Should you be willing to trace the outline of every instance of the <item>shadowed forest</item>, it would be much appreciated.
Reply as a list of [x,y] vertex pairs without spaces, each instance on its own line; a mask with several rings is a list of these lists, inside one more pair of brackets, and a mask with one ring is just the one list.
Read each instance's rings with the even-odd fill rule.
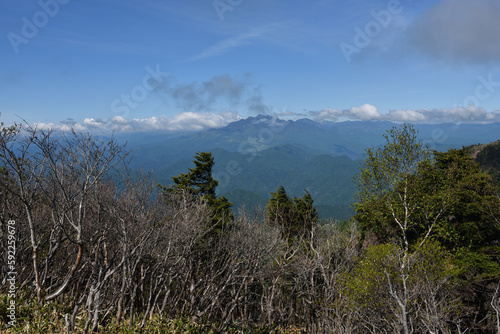
[[[426,149],[412,125],[404,124],[387,131],[385,146],[368,148],[355,180],[357,187],[353,218],[348,221],[320,221],[311,194],[305,189],[303,196],[291,198],[282,186],[272,193],[265,208],[247,208],[233,215],[229,200],[217,194],[217,181],[212,176],[212,168],[216,162],[210,152],[195,152],[192,168],[172,179],[172,184],[158,186],[153,175],[128,168],[132,155],[113,139],[100,139],[88,134],[67,133],[63,135],[26,126],[2,127],[0,138],[0,235],[2,267],[2,288],[0,298],[0,327],[6,333],[379,333],[500,333],[500,142],[439,152]],[[15,290],[10,289],[12,277],[15,281]]]

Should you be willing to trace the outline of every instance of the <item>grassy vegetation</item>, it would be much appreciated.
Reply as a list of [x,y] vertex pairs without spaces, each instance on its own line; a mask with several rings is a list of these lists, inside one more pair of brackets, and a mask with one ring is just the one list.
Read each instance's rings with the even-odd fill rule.
[[[0,294],[0,332],[7,334],[21,333],[32,334],[67,333],[65,322],[65,315],[72,316],[72,306],[68,303],[62,304],[56,301],[41,305],[32,299],[26,299],[23,293],[17,295],[16,304],[16,327],[8,326],[7,309],[8,303],[7,294]],[[142,327],[140,323],[142,318],[139,314],[136,322],[131,326],[128,318],[119,323],[115,321],[104,321],[99,327],[98,333],[112,334],[167,333],[183,334],[222,333],[217,329],[219,324],[203,324],[194,322],[182,316],[176,319],[168,319],[155,316]],[[256,333],[264,333],[291,334],[301,333],[300,328],[284,328],[263,326],[255,327],[231,326],[223,331],[223,333],[237,334]],[[71,333],[83,333],[87,317],[85,309],[81,309],[76,318],[75,327]]]

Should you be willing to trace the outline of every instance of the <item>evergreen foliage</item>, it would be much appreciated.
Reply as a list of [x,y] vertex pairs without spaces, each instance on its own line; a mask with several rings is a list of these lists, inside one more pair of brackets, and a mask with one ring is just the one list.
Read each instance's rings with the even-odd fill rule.
[[213,210],[213,218],[212,220],[215,225],[215,229],[219,230],[228,224],[234,218],[231,209],[232,204],[223,196],[217,196],[216,189],[219,182],[212,177],[212,170],[215,163],[214,158],[210,152],[197,152],[192,163],[196,164],[194,168],[189,168],[189,173],[181,173],[177,176],[172,177],[174,184],[170,187],[166,187],[160,186],[163,190],[165,194],[176,195],[182,194],[199,198],[206,202],[209,207]]
[[295,198],[293,200],[288,196],[283,186],[279,186],[276,192],[271,193],[271,196],[267,205],[268,218],[270,222],[274,223],[281,226],[284,235],[290,240],[302,237],[307,237],[312,227],[318,220],[318,213],[313,203],[314,201],[310,193],[306,190],[302,198],[293,197]]
[[500,186],[500,141],[496,141],[496,142],[488,144],[483,146],[481,150],[478,152],[475,160],[479,163],[482,169],[492,175],[498,186]]
[[426,196],[430,197],[434,202],[447,202],[443,217],[432,233],[448,250],[456,250],[462,248],[473,250],[479,249],[495,243],[500,237],[500,226],[490,217],[489,209],[498,210],[499,206],[495,196],[497,190],[490,175],[481,171],[478,164],[463,150],[456,150],[452,149],[447,152],[434,152],[435,160],[433,165],[422,166],[419,179]]

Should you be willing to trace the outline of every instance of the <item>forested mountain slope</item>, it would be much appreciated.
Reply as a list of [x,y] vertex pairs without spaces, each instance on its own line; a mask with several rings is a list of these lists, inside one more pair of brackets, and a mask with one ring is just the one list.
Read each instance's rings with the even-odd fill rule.
[[[198,132],[131,134],[117,136],[121,140],[127,140],[135,158],[131,166],[154,171],[158,182],[167,185],[171,182],[171,178],[190,166],[193,155],[197,152],[212,152],[215,158],[215,178],[219,180],[218,192],[226,197],[234,204],[233,209],[236,213],[243,203],[247,209],[265,205],[270,195],[279,185],[283,185],[291,196],[301,196],[305,188],[311,193],[319,210],[321,218],[348,219],[352,213],[351,205],[355,191],[353,181],[366,147],[376,147],[383,144],[382,134],[395,124],[388,122],[317,122],[310,119],[284,120],[266,115],[260,115],[231,123],[225,127]],[[481,142],[490,142],[498,139],[500,124],[434,124],[418,125],[419,137],[428,147],[441,151]]]
[[480,165],[483,171],[485,171],[489,173],[500,186],[500,140],[495,142],[483,145],[474,145],[466,148],[474,158]]
[[[264,206],[269,198],[270,193],[274,191],[282,184],[291,196],[301,196],[305,189],[309,191],[315,200],[322,218],[348,219],[352,212],[349,208],[355,191],[353,182],[353,178],[359,168],[359,162],[344,156],[336,157],[324,154],[315,154],[299,146],[289,144],[269,148],[258,153],[254,156],[247,156],[221,149],[214,149],[212,152],[215,158],[214,175],[219,182],[218,193],[225,196],[233,203],[233,207],[236,213],[243,203],[247,209]],[[155,172],[155,176],[160,183],[168,185],[171,181],[171,176],[176,175],[190,165],[190,159],[186,159]]]

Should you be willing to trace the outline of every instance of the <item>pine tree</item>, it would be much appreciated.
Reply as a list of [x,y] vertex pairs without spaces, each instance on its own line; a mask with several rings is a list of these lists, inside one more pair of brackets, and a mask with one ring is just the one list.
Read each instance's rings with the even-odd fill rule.
[[212,170],[215,163],[214,158],[210,152],[198,152],[194,157],[195,168],[189,168],[189,173],[181,173],[177,176],[172,177],[174,184],[170,187],[161,187],[166,195],[171,194],[177,194],[182,191],[196,198],[202,198],[213,211],[212,223],[215,224],[215,229],[219,231],[233,220],[233,215],[231,209],[232,205],[225,196],[216,196],[216,188],[219,182],[212,177]]
[[270,222],[281,226],[284,235],[290,240],[300,237],[307,237],[314,223],[318,221],[318,214],[316,209],[313,204],[313,200],[311,194],[306,190],[304,196],[301,198],[295,198],[292,200],[287,194],[283,186],[279,186],[276,192],[271,193],[271,197],[267,205],[268,218]]
[[305,193],[302,198],[296,198],[294,199],[297,212],[297,216],[293,225],[296,230],[295,233],[307,232],[311,230],[314,223],[318,222],[318,213],[316,209],[313,204],[313,199],[310,193],[305,189]]
[[283,222],[289,222],[293,220],[295,214],[292,200],[287,194],[283,186],[279,186],[276,192],[271,193],[271,197],[267,206],[269,219],[272,222],[278,223],[283,225]]

